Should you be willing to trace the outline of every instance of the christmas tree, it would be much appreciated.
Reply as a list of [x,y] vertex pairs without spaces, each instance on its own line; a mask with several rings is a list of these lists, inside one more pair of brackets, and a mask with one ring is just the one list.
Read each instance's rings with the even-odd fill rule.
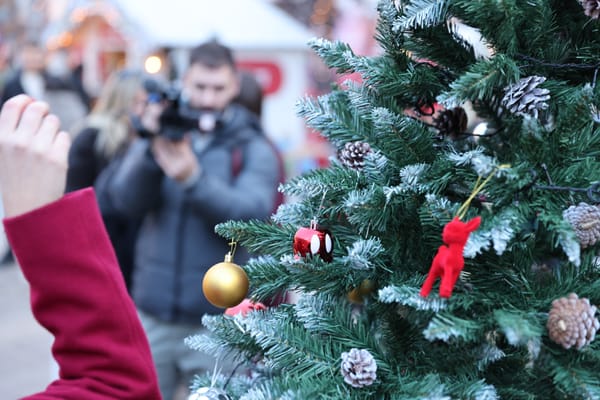
[[593,340],[599,327],[595,305],[600,305],[600,264],[597,257],[600,234],[600,93],[597,80],[600,67],[600,1],[593,0],[413,0],[382,0],[378,5],[379,18],[376,36],[383,52],[369,57],[356,55],[347,44],[315,38],[309,45],[337,73],[359,73],[362,79],[337,85],[326,95],[298,100],[298,113],[339,150],[329,166],[292,178],[280,188],[295,201],[282,205],[270,221],[228,222],[216,226],[217,233],[246,247],[258,255],[243,267],[249,278],[251,300],[263,302],[281,292],[297,293],[297,301],[230,316],[206,316],[203,321],[212,334],[188,338],[188,345],[206,353],[235,355],[251,373],[240,376],[197,377],[192,387],[219,390],[236,399],[600,399],[600,340]]

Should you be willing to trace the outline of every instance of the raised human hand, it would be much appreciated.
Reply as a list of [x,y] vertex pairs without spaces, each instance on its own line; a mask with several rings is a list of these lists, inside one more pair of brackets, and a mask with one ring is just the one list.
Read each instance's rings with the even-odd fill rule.
[[153,140],[152,149],[155,159],[166,175],[179,182],[184,182],[194,176],[198,175],[200,171],[200,166],[196,157],[192,149],[190,138],[186,137],[180,141],[172,141],[163,137],[158,136]]
[[18,95],[6,101],[0,113],[0,186],[6,218],[19,215],[40,207],[61,198],[65,190],[68,154],[71,141],[68,133],[60,130],[60,120],[54,115],[49,113],[49,108],[46,103],[34,100],[25,95]]

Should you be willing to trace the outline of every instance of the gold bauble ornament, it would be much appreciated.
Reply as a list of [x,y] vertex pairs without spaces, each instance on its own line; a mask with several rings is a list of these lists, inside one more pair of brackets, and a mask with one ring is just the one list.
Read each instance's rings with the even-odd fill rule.
[[241,303],[243,299],[247,297],[249,286],[248,276],[242,268],[233,262],[233,257],[230,252],[225,256],[225,260],[212,266],[205,274],[203,280],[202,287],[204,295],[208,301],[216,307],[225,308],[233,307]]
[[359,286],[350,291],[347,295],[347,299],[351,302],[357,304],[361,304],[364,302],[364,298],[370,294],[375,290],[375,283],[369,279],[365,279]]

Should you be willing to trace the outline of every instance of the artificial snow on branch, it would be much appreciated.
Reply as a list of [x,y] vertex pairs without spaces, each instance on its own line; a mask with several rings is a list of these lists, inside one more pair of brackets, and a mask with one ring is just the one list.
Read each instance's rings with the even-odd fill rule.
[[447,306],[447,299],[435,296],[423,297],[419,294],[419,289],[414,287],[404,286],[388,286],[378,290],[378,298],[380,302],[387,303],[397,303],[411,307],[418,310],[428,310],[437,312],[446,308]]
[[360,270],[368,270],[374,267],[373,261],[382,255],[385,251],[384,247],[382,245],[380,240],[376,238],[369,239],[355,241],[352,246],[347,248],[348,255],[341,258],[342,263],[349,268]]
[[478,328],[478,326],[476,322],[463,319],[450,314],[441,313],[437,313],[429,323],[427,327],[423,332],[426,339],[430,341],[440,340],[447,342],[454,338],[469,341],[475,339]]

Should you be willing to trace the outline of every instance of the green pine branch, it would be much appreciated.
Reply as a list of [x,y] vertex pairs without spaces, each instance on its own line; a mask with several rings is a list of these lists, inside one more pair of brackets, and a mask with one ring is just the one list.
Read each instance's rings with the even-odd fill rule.
[[403,13],[398,19],[393,26],[394,30],[401,32],[422,28],[426,28],[446,22],[449,1],[443,0],[414,0],[403,6]]

